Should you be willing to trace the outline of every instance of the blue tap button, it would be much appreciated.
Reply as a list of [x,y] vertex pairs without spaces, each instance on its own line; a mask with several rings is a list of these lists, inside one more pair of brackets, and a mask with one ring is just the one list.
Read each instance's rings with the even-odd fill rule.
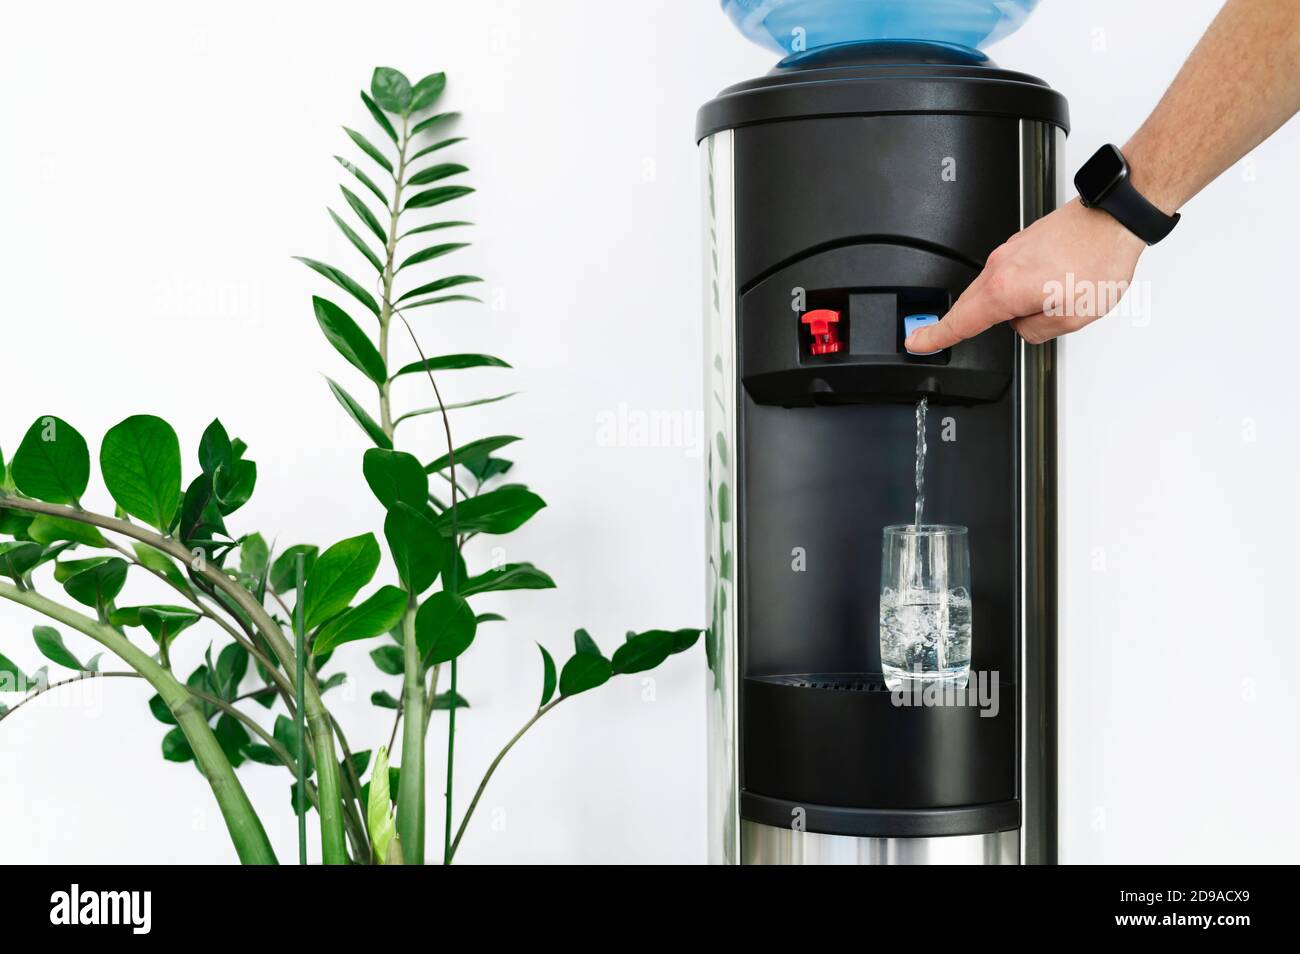
[[[938,323],[940,319],[938,315],[932,314],[916,314],[905,316],[903,320],[904,324],[904,340],[910,337],[917,329]],[[928,355],[941,353],[938,351],[930,352],[906,352],[910,354]]]

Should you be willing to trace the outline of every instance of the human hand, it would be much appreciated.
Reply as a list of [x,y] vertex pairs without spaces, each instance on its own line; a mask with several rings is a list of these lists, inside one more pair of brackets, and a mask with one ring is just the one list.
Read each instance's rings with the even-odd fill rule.
[[1127,291],[1145,243],[1104,211],[1086,208],[1076,199],[1017,233],[990,254],[985,267],[940,322],[917,330],[905,342],[906,351],[920,353],[942,350],[982,332],[1000,322],[1011,321],[1013,329],[1029,343],[1040,343],[1078,330],[1112,310]]

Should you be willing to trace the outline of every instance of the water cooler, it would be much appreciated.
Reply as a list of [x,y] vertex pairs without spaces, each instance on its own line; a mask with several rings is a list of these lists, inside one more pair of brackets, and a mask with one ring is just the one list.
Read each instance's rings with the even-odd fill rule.
[[[1037,78],[999,68],[976,50],[937,42],[881,41],[835,45],[789,56],[766,76],[728,88],[699,111],[697,125],[704,184],[708,461],[710,858],[725,863],[1053,863],[1056,859],[1055,345],[1027,346],[1005,324],[936,355],[910,356],[902,347],[908,322],[944,314],[998,245],[1060,202],[1067,102]],[[914,404],[928,397],[927,520],[969,526],[972,579],[971,693],[959,703],[906,704],[881,681],[878,624],[882,528],[913,516]]]

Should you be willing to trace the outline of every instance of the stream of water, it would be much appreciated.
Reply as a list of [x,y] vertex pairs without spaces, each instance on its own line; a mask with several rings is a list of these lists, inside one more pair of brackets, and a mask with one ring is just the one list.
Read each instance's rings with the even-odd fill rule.
[[918,530],[922,524],[925,499],[924,488],[924,471],[927,448],[926,437],[926,420],[928,409],[928,397],[924,396],[917,402],[915,413],[916,430],[915,461],[915,500],[914,525]]

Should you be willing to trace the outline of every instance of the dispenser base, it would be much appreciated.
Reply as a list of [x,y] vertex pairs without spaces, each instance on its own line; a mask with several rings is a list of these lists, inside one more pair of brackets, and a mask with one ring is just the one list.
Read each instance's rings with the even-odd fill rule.
[[741,863],[751,865],[915,865],[936,864],[1019,865],[1020,829],[974,835],[895,838],[840,836],[805,832],[770,826],[742,819],[740,834]]

